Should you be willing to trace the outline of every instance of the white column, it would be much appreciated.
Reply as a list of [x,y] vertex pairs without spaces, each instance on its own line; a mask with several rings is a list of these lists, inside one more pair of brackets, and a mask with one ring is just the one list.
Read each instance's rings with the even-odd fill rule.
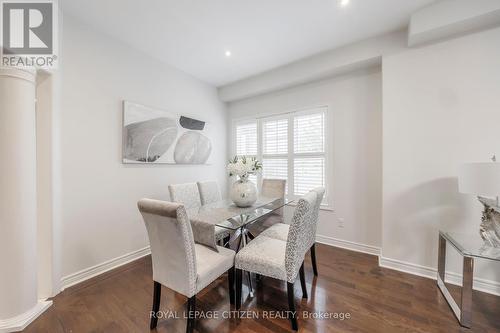
[[37,214],[36,187],[36,153],[35,80],[36,76],[34,72],[12,68],[0,68],[0,266],[0,332],[21,329],[46,308],[50,304],[38,301],[37,292]]

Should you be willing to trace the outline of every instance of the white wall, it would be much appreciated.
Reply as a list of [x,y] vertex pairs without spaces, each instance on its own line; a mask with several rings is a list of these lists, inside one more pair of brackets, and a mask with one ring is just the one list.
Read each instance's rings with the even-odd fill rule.
[[[458,168],[461,163],[476,161],[487,161],[493,153],[500,154],[500,42],[500,29],[495,29],[385,57],[383,63],[383,217],[382,257],[425,267],[437,268],[438,229],[443,229],[474,233],[478,232],[482,207],[473,196],[458,194],[457,179]],[[478,262],[476,276],[500,282],[500,264]],[[454,272],[462,272],[455,255],[451,268]]]
[[[60,132],[56,135],[60,149],[61,174],[57,201],[61,211],[55,213],[61,218],[62,230],[61,240],[62,272],[63,277],[147,246],[148,242],[145,229],[136,206],[137,200],[143,197],[168,199],[167,184],[197,181],[201,179],[216,179],[225,189],[226,133],[225,129],[227,123],[225,107],[218,99],[217,92],[214,88],[170,66],[147,57],[142,53],[92,30],[90,26],[84,26],[69,16],[65,16],[63,29],[62,70],[62,97],[59,124]],[[193,166],[157,165],[153,166],[125,165],[121,164],[122,122],[122,100],[129,100],[182,114],[189,114],[211,122],[216,128],[220,128],[213,140],[214,164],[206,166]]]
[[[314,106],[329,105],[329,119],[328,130],[332,132],[333,142],[328,142],[333,159],[332,174],[327,176],[331,181],[329,185],[333,193],[333,207],[336,212],[322,211],[318,232],[322,240],[334,243],[333,238],[374,246],[380,246],[381,200],[381,134],[382,109],[381,100],[381,74],[379,67],[356,72],[349,75],[312,83],[228,104],[230,118],[233,119],[255,115],[278,113]],[[344,228],[338,228],[338,217],[346,219]]]

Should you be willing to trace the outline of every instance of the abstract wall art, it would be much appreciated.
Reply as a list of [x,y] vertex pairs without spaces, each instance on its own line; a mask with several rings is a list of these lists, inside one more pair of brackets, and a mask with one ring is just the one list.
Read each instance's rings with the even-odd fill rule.
[[123,102],[123,163],[170,164],[209,164],[212,146],[209,123],[189,117],[127,101]]

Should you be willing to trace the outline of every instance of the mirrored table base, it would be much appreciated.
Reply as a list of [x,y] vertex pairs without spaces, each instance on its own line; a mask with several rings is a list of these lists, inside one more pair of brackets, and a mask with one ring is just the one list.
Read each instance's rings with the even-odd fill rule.
[[[461,326],[471,328],[472,302],[473,272],[474,264],[474,258],[470,256],[464,255],[460,249],[457,249],[459,253],[463,256],[463,276],[461,296],[460,304],[459,306],[450,293],[445,284],[446,249],[447,239],[441,231],[439,237],[438,264],[438,269],[437,284],[439,288],[449,305],[459,322]],[[452,245],[456,248],[453,242]]]
[[[253,234],[252,236],[246,225],[244,225],[241,227],[233,233],[228,241],[229,244],[233,243],[234,241],[238,240],[238,243],[236,251],[237,252],[247,245],[249,241],[249,238],[253,240]],[[253,297],[254,295],[253,287],[252,282],[251,274],[248,270],[247,274],[249,293],[250,297]],[[223,245],[226,246],[226,244]]]

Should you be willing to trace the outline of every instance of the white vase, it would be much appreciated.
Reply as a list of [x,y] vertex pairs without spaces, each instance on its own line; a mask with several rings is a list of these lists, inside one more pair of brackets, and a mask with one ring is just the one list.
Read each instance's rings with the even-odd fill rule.
[[237,207],[250,207],[256,202],[257,198],[257,189],[255,184],[248,179],[248,177],[242,177],[233,184],[230,191],[230,197]]

